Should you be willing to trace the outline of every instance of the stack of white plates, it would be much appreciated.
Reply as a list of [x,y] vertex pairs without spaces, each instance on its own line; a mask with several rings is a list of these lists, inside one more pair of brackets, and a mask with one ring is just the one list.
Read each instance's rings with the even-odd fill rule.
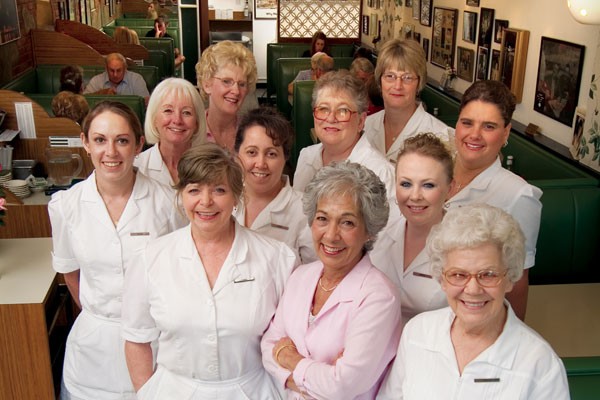
[[0,186],[4,187],[3,186],[9,181],[12,180],[12,175],[11,171],[6,172],[8,173],[0,173]]
[[4,184],[5,188],[10,190],[15,196],[22,198],[29,196],[31,193],[28,186],[27,181],[23,180],[10,180]]

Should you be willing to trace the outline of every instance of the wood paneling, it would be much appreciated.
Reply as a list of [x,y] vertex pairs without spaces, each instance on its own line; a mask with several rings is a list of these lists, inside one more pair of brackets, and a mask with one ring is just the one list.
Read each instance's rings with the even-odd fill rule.
[[71,64],[86,65],[104,65],[104,58],[100,53],[84,43],[74,38],[62,33],[50,31],[38,30],[31,30],[33,46],[33,52],[36,65],[43,64],[64,64],[67,59]]
[[[149,58],[149,54],[147,49],[141,45],[129,44],[118,44],[109,36],[97,29],[81,23],[67,20],[61,20],[57,19],[55,23],[55,31],[63,33],[84,43],[90,46],[101,54],[105,55],[116,52],[123,54],[126,57],[136,60],[145,60]],[[150,19],[148,24],[151,24]]]

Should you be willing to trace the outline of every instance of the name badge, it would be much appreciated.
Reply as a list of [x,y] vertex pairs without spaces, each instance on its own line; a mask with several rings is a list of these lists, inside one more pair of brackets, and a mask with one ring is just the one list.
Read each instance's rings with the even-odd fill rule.
[[474,383],[493,383],[500,382],[500,378],[475,378],[474,381]]
[[131,231],[130,236],[148,236],[151,234],[148,232],[132,232]]
[[289,227],[288,227],[281,225],[273,223],[271,223],[270,226],[276,228],[278,228],[284,230],[289,230]]
[[256,279],[253,277],[249,277],[251,278],[246,278],[234,279],[233,283],[242,283],[254,281]]
[[434,278],[430,275],[418,272],[414,271],[416,272],[413,272],[413,275],[419,277],[431,279],[433,279]]

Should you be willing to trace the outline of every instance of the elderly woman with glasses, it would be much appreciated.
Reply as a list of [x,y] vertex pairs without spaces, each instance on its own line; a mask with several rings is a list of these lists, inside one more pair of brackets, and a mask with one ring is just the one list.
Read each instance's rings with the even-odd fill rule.
[[400,333],[400,304],[394,284],[381,272],[371,264],[367,251],[371,249],[378,233],[387,223],[389,209],[385,186],[372,171],[358,164],[345,161],[322,168],[306,188],[303,200],[304,211],[310,223],[314,245],[319,261],[298,267],[288,281],[274,318],[261,343],[264,367],[270,372],[280,389],[286,389],[288,399],[314,399],[331,400],[374,399],[382,378],[390,362],[394,358]]
[[362,81],[346,70],[328,72],[316,81],[312,96],[312,101],[315,131],[320,143],[301,149],[293,181],[293,185],[296,190],[303,191],[318,170],[334,161],[341,161],[348,160],[362,165],[372,170],[385,184],[390,199],[394,197],[394,170],[391,164],[376,150],[372,146],[363,134],[368,102],[367,94]]
[[238,123],[238,117],[242,106],[248,94],[254,92],[257,78],[257,69],[255,59],[251,51],[240,43],[229,41],[222,41],[207,48],[202,54],[201,59],[196,66],[197,82],[203,98],[208,101],[208,108],[206,114],[207,137],[209,141],[214,142],[228,149],[233,151]]
[[420,314],[407,323],[404,329],[395,362],[379,394],[377,399],[484,399],[488,400],[569,399],[569,391],[564,366],[549,344],[517,317],[505,297],[522,275],[525,255],[524,238],[517,221],[509,214],[498,208],[483,204],[474,204],[448,211],[441,224],[433,228],[427,242],[433,275],[440,280],[448,301],[449,307]]
[[373,146],[391,162],[395,162],[404,140],[421,132],[432,132],[448,143],[453,135],[453,130],[433,116],[427,113],[422,103],[417,100],[419,92],[426,86],[427,74],[425,54],[419,43],[413,40],[394,39],[386,42],[379,52],[375,73],[375,81],[380,85],[384,106],[383,110],[369,116],[365,124],[365,134]]

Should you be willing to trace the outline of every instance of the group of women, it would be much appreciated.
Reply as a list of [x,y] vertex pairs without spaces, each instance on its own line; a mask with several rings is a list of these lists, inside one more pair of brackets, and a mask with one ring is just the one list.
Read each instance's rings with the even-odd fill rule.
[[[464,93],[456,132],[425,112],[416,98],[425,81],[424,55],[410,41],[392,40],[383,46],[375,73],[386,109],[367,118],[367,96],[361,81],[347,71],[330,72],[317,82],[313,94],[313,118],[320,143],[302,150],[293,182],[283,172],[295,137],[289,122],[270,108],[258,108],[241,115],[240,107],[256,83],[256,67],[250,53],[240,45],[224,41],[206,50],[197,66],[199,93],[190,83],[173,77],[160,83],[150,98],[144,129],[130,109],[117,102],[100,102],[83,122],[81,138],[96,170],[87,180],[53,196],[49,208],[53,231],[53,266],[64,275],[73,298],[83,308],[68,338],[61,394],[62,399],[382,399],[462,398],[568,399],[564,366],[548,344],[523,323],[527,267],[532,267],[540,215],[540,191],[501,167],[498,156],[509,134],[515,99],[502,84],[480,80]],[[142,152],[144,141],[155,145]],[[455,161],[449,149],[454,145],[457,151]]]

